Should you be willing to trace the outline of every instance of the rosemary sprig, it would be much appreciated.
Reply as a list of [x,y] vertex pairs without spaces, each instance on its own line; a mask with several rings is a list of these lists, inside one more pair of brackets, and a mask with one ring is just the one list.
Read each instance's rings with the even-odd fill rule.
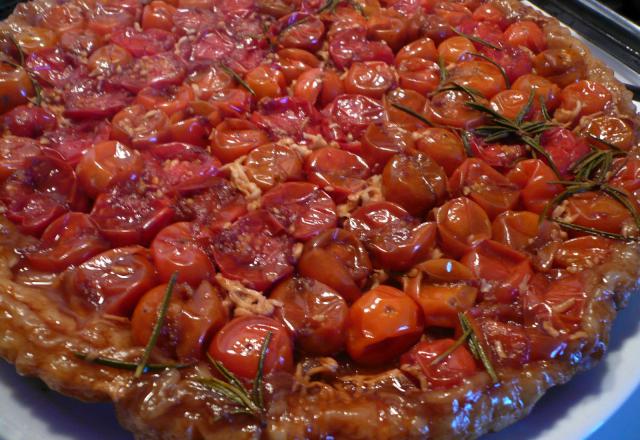
[[458,35],[466,38],[472,41],[477,43],[502,52],[502,48],[495,45],[489,42],[488,41],[476,36],[467,34],[462,32],[458,30],[451,26],[451,30]]
[[286,32],[299,25],[309,21],[311,17],[312,16],[306,16],[301,19],[288,24],[283,28],[279,31],[278,36],[279,38]]
[[473,157],[473,151],[471,147],[470,138],[471,134],[467,130],[463,130],[460,135],[462,140],[463,146],[467,155],[467,157]]
[[440,75],[441,83],[447,82],[446,81],[448,77],[448,72],[446,67],[446,63],[445,59],[441,56],[439,56],[438,59],[438,63],[440,71]]
[[459,313],[458,315],[460,323],[464,333],[469,333],[468,340],[468,344],[471,352],[477,359],[481,361],[494,384],[499,383],[499,379],[495,370],[481,343],[479,342],[478,337],[475,333],[468,319],[464,313]]
[[553,119],[549,113],[545,100],[543,96],[539,96],[539,100],[543,117],[545,121],[549,122]]
[[466,86],[452,81],[450,81],[439,88],[433,93],[434,95],[438,93],[450,91],[459,91],[465,93],[470,96],[471,100],[476,103],[476,97],[483,97],[483,95],[477,90],[471,87]]
[[173,291],[179,274],[176,271],[171,277],[167,286],[166,291],[161,304],[157,311],[157,315],[151,336],[146,346],[142,357],[136,368],[134,376],[137,378],[141,376],[144,371],[146,370],[148,361],[154,348],[155,347],[163,325]]
[[435,366],[439,364],[449,357],[452,353],[465,343],[472,333],[470,329],[465,331],[459,339],[450,347],[444,352],[435,358],[430,364],[430,366]]
[[[138,367],[138,363],[124,361],[111,358],[100,357],[94,358],[86,354],[74,352],[74,355],[80,359],[94,364],[130,371],[135,371]],[[192,364],[147,364],[144,372],[154,372],[169,369],[183,369],[194,365]]]
[[255,92],[243,78],[236,72],[231,68],[225,64],[223,63],[219,63],[220,67],[227,73],[233,77],[237,82],[251,94],[254,96],[256,96]]
[[341,0],[327,0],[325,4],[319,9],[316,12],[316,14],[320,14],[326,12],[333,13],[335,10],[340,1]]
[[552,219],[553,222],[558,224],[563,228],[592,235],[599,236],[619,241],[639,241],[638,238],[631,237],[627,237],[621,234],[613,233],[597,229],[574,224],[563,221],[556,219]]
[[252,390],[250,392],[235,375],[225,367],[223,363],[214,359],[207,354],[208,359],[220,374],[224,380],[213,377],[209,378],[200,378],[195,381],[225,397],[239,407],[234,413],[243,414],[247,414],[256,417],[261,417],[265,411],[263,393],[264,363],[272,336],[272,332],[267,332],[261,347],[258,363],[258,369],[253,382]]
[[364,7],[356,0],[349,0],[349,2],[358,13],[364,17],[366,17],[366,15]]
[[621,148],[611,143],[601,139],[591,134],[587,134],[587,140],[590,146],[595,146],[597,149],[597,144],[593,145],[595,142],[600,143],[604,145],[610,149],[616,152],[621,152],[619,153],[627,154]]
[[471,53],[470,55],[474,57],[477,57],[482,59],[498,68],[505,82],[506,86],[507,89],[511,88],[511,82],[503,66],[502,66],[496,62],[496,61],[485,55],[480,53]]
[[391,106],[412,116],[429,126],[433,128],[434,124],[421,115],[419,113],[408,107],[398,103],[391,103]]

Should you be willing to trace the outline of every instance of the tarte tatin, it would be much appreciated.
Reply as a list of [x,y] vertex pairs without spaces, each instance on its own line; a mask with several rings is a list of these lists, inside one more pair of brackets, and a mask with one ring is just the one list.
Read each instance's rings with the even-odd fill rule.
[[504,427],[525,416],[548,389],[591,367],[605,354],[611,322],[639,279],[640,173],[638,119],[629,94],[608,69],[556,21],[512,0],[36,0],[20,5],[0,27],[0,207],[0,355],[14,364],[21,374],[37,376],[56,391],[88,401],[113,401],[123,426],[140,439],[471,439]]

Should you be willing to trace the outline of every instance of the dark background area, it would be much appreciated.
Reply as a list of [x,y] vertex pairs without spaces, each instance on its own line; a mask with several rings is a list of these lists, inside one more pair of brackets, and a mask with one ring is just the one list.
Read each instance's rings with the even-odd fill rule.
[[640,1],[636,0],[604,0],[600,2],[608,6],[612,9],[632,20],[638,24],[640,21]]

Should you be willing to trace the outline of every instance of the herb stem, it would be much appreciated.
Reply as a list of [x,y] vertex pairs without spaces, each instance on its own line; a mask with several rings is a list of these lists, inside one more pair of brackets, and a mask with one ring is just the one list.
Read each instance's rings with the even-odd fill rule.
[[[134,371],[138,368],[138,363],[124,361],[111,358],[100,357],[94,358],[86,354],[74,352],[75,356],[87,362],[99,365],[120,369],[123,370]],[[191,366],[194,364],[147,364],[145,371],[160,371],[168,369],[183,369]]]
[[419,113],[408,107],[398,103],[391,103],[391,106],[408,114],[414,117],[430,127],[434,127],[434,124],[421,115]]
[[444,352],[437,357],[431,362],[430,366],[435,366],[439,364],[445,360],[456,350],[467,341],[467,340],[472,333],[470,329],[465,331],[461,337],[450,347]]
[[465,333],[469,332],[468,342],[470,350],[475,357],[482,362],[482,363],[494,384],[499,383],[499,379],[495,370],[487,354],[486,354],[482,345],[473,329],[472,325],[467,317],[464,313],[459,313],[458,317],[462,328]]
[[237,82],[251,94],[254,96],[256,96],[255,92],[247,82],[235,71],[224,63],[219,63],[220,67],[227,73],[233,77]]

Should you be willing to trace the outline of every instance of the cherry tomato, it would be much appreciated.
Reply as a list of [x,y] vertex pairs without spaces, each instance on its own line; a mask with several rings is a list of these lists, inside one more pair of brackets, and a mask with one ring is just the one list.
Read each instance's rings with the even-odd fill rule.
[[417,304],[408,296],[401,291],[389,286],[381,285],[363,295],[353,304],[349,310],[347,329],[347,352],[352,359],[360,364],[371,365],[380,365],[392,360],[404,352],[419,340],[424,328],[422,313]]
[[246,120],[227,118],[216,127],[211,136],[211,152],[224,163],[231,162],[248,153],[258,146],[268,143],[269,139],[266,133],[254,124]]
[[56,119],[55,115],[46,110],[41,107],[24,105],[20,105],[5,113],[2,119],[4,127],[12,134],[18,136],[36,138],[40,137],[44,131],[48,131],[53,130],[56,126]]
[[27,250],[26,258],[30,266],[39,270],[57,272],[61,271],[72,265],[79,265],[91,257],[110,248],[107,241],[102,237],[94,224],[87,214],[81,213],[67,213],[54,221],[44,231],[40,241],[37,245]]
[[277,99],[265,99],[261,101],[258,106],[258,110],[252,114],[251,120],[261,128],[267,131],[272,138],[276,139],[286,137],[292,138],[294,141],[301,142],[304,138],[304,133],[316,133],[319,131],[320,115],[313,105],[307,101],[294,97],[283,96]]
[[122,90],[106,90],[103,83],[99,81],[90,79],[76,82],[65,91],[63,95],[65,104],[64,116],[69,118],[78,119],[100,119],[113,116],[129,104],[131,100],[130,94]]
[[435,365],[432,364],[437,358],[454,347],[455,341],[452,339],[442,339],[431,342],[424,341],[417,344],[408,352],[401,357],[400,364],[417,364],[421,369],[426,378],[430,388],[437,389],[448,389],[460,384],[466,378],[474,375],[478,372],[474,358],[467,348],[463,345],[458,347],[439,363]]
[[607,149],[607,145],[598,142],[599,139],[604,142],[615,146],[626,151],[630,150],[634,144],[635,137],[634,132],[629,122],[621,118],[613,116],[603,115],[594,118],[590,120],[584,130],[592,139],[594,144],[600,148]]
[[163,196],[154,194],[150,191],[140,194],[135,188],[130,189],[125,186],[121,187],[115,186],[108,192],[102,193],[98,196],[92,209],[91,216],[102,234],[117,246],[124,246],[134,244],[149,244],[158,231],[172,222],[175,213],[170,200]]
[[560,102],[559,98],[560,92],[560,88],[550,80],[538,75],[530,74],[526,74],[517,78],[512,85],[512,90],[518,90],[527,96],[527,100],[532,90],[535,94],[535,99],[539,103],[542,98],[544,104],[549,111],[553,111],[559,106]]
[[115,248],[99,254],[88,260],[69,273],[67,280],[72,303],[79,303],[84,306],[88,306],[102,313],[127,316],[131,313],[140,298],[146,292],[156,284],[156,275],[147,250],[138,246]]
[[[174,287],[170,301],[156,346],[182,362],[192,362],[202,359],[204,351],[212,337],[228,320],[227,311],[222,302],[219,292],[207,282],[203,282],[195,290],[186,288],[179,284]],[[131,318],[132,342],[139,346],[147,346],[157,319],[158,310],[166,293],[167,285],[160,285],[150,290],[144,294],[138,303]]]
[[504,37],[509,44],[516,47],[522,46],[526,47],[535,53],[543,51],[546,47],[546,43],[544,34],[542,30],[535,22],[528,20],[520,20],[510,25],[504,32]]
[[554,113],[554,117],[561,122],[573,122],[578,121],[581,117],[603,111],[608,104],[612,101],[612,94],[601,84],[594,81],[582,80],[564,87],[560,95],[561,105]]
[[540,138],[540,145],[547,151],[556,167],[563,176],[569,175],[572,166],[578,161],[590,152],[590,148],[584,138],[575,136],[571,130],[560,127],[545,131]]
[[450,91],[439,92],[428,101],[425,112],[428,120],[434,124],[467,129],[480,125],[484,120],[484,114],[467,106],[467,102],[471,99],[468,94],[462,91],[456,90],[448,90]]
[[112,5],[102,2],[96,3],[95,7],[90,11],[89,16],[88,27],[92,30],[101,35],[109,34],[113,30],[119,28],[133,25],[136,19],[136,10],[125,7],[116,4]]
[[445,251],[455,257],[459,257],[468,252],[478,243],[486,239],[491,238],[491,224],[486,213],[480,205],[465,197],[450,200],[440,207],[439,207],[436,213],[436,221],[441,244]]
[[12,136],[5,136],[0,139],[0,181],[3,181],[16,171],[23,168],[25,161],[29,158],[38,156],[42,153],[39,144],[35,140],[28,138]]
[[214,94],[223,90],[230,89],[234,84],[234,80],[230,73],[219,67],[215,66],[206,66],[208,67],[198,70],[197,70],[190,75],[188,81],[193,89],[195,89],[197,98],[204,100],[210,99]]
[[142,149],[149,148],[151,145],[168,141],[170,137],[170,128],[169,121],[165,113],[159,110],[152,110],[148,111],[141,105],[136,104],[123,109],[114,116],[112,122],[112,138],[118,141],[137,149]]
[[327,285],[310,278],[299,277],[287,279],[276,286],[270,296],[271,299],[280,301],[283,305],[277,308],[274,317],[281,322],[294,336],[297,346],[305,353],[318,356],[328,356],[336,354],[343,349],[345,342],[345,332],[348,313],[348,307],[343,298]]
[[111,74],[129,65],[133,60],[133,58],[127,50],[115,44],[108,44],[99,48],[89,57],[87,65],[92,73],[97,75],[100,74],[106,75]]
[[386,11],[373,14],[367,17],[367,36],[372,40],[385,43],[394,51],[398,50],[406,43],[408,35],[408,23],[406,19],[403,15],[392,10],[387,9]]
[[95,144],[108,140],[111,132],[110,124],[93,121],[88,122],[77,122],[69,127],[59,127],[55,130],[44,134],[48,146],[55,150],[71,165],[77,164],[86,150],[87,150]]
[[388,161],[393,155],[410,150],[414,147],[414,142],[411,134],[395,125],[395,124],[384,123],[382,124],[370,124],[363,136],[362,141],[362,155],[374,171],[378,171],[385,166]]
[[445,40],[438,45],[438,56],[443,59],[447,63],[457,63],[463,55],[476,52],[475,46],[473,44],[468,38],[460,36],[453,36]]
[[305,167],[306,174],[309,181],[320,186],[325,189],[339,202],[343,201],[350,194],[366,188],[366,180],[370,175],[370,169],[366,162],[359,156],[353,153],[333,147],[326,147],[315,151],[306,158]]
[[116,141],[109,141],[95,144],[92,148],[86,151],[77,166],[76,170],[79,182],[84,190],[87,194],[94,197],[105,191],[114,184],[134,177],[142,171],[144,165],[142,156],[137,152]]
[[432,39],[427,37],[423,37],[408,44],[401,48],[396,55],[395,59],[395,63],[397,66],[404,60],[416,58],[420,58],[432,61],[436,61],[438,57],[438,53]]
[[587,72],[587,67],[583,56],[577,50],[568,47],[566,48],[553,48],[542,51],[533,58],[533,67],[536,74],[546,78],[561,87],[565,87],[585,77]]
[[302,161],[298,153],[288,147],[275,144],[266,144],[252,150],[247,156],[244,164],[248,177],[263,190],[267,190],[282,182],[290,180],[302,180]]
[[474,331],[480,335],[480,342],[483,346],[483,350],[490,356],[491,362],[495,365],[510,367],[515,368],[519,368],[531,361],[531,341],[527,334],[522,326],[516,323],[505,323],[486,318],[468,318]]
[[632,218],[629,210],[616,200],[606,194],[599,192],[584,192],[586,193],[577,194],[568,199],[566,207],[567,218],[572,219],[571,223],[590,228],[593,228],[613,233],[620,233],[624,222]]
[[493,3],[485,3],[480,5],[473,11],[472,18],[477,21],[487,21],[499,25],[501,29],[505,29],[508,25],[508,23],[505,12],[500,5]]
[[400,86],[407,89],[413,90],[426,95],[436,90],[440,83],[441,78],[440,73],[440,67],[435,62],[421,58],[408,58],[401,60],[397,66]]
[[359,298],[373,266],[363,245],[354,234],[342,229],[332,229],[325,231],[306,243],[303,253],[298,264],[298,270],[303,276],[315,279],[331,287],[350,303]]
[[419,216],[424,214],[443,201],[447,191],[447,178],[443,169],[426,155],[421,153],[409,155],[395,155],[387,163],[382,174],[382,192],[387,200],[399,204],[411,214]]
[[562,335],[574,333],[583,327],[583,315],[586,309],[587,299],[586,286],[581,274],[570,274],[551,281],[545,280],[541,282],[539,277],[531,283],[530,294],[527,300],[525,312],[525,319],[535,326],[546,321],[550,322],[553,328]]
[[182,219],[197,222],[209,227],[213,230],[218,230],[231,223],[246,213],[247,209],[245,200],[241,193],[226,179],[219,177],[213,177],[209,183],[208,188],[194,193],[193,192],[185,194],[178,199],[177,213],[178,217]]
[[293,80],[300,78],[300,76],[308,70],[318,68],[320,65],[320,60],[313,54],[305,50],[292,48],[288,48],[286,49],[282,49],[277,52],[278,62],[287,81],[287,83],[291,84]]
[[193,191],[207,188],[214,183],[222,165],[218,159],[210,155],[205,149],[188,144],[174,142],[152,146],[149,150],[151,154],[161,162],[155,174],[163,187],[169,192],[182,192]]
[[288,333],[284,326],[275,319],[263,316],[246,316],[233,319],[228,323],[216,334],[209,347],[208,352],[214,359],[220,362],[234,374],[244,379],[254,379],[258,371],[258,366],[261,352],[268,334],[272,334],[265,355],[262,373],[266,375],[276,371],[291,371],[293,367],[293,347]]
[[124,48],[135,57],[138,58],[143,56],[156,55],[172,49],[176,43],[175,38],[170,31],[154,28],[143,30],[136,30],[134,27],[118,28],[112,32],[110,38],[111,42]]
[[585,269],[601,263],[607,260],[610,256],[612,249],[613,242],[609,239],[595,236],[584,236],[565,241],[562,245],[556,252],[554,256],[554,266],[562,268],[570,268]]
[[140,57],[135,59],[132,63],[108,78],[108,83],[113,86],[117,87],[121,87],[133,93],[137,93],[145,87],[152,87],[161,88],[181,84],[186,77],[187,71],[183,61],[176,55],[172,52],[164,52],[158,54]]
[[277,36],[277,41],[279,45],[285,48],[294,48],[306,50],[310,52],[315,52],[322,46],[325,27],[321,19],[316,16],[297,12],[279,19],[277,26],[278,31]]
[[184,85],[162,89],[147,87],[141,90],[137,95],[134,103],[142,105],[148,111],[156,109],[161,110],[168,116],[184,110],[188,107],[189,103],[195,99],[195,94],[192,87]]
[[417,91],[398,88],[388,93],[384,98],[384,102],[388,121],[399,126],[403,129],[410,131],[414,131],[428,127],[427,125],[419,119],[412,115],[394,106],[394,104],[407,108],[420,115],[426,118],[425,110],[426,98]]
[[550,167],[540,160],[536,159],[529,159],[518,162],[514,168],[507,174],[507,178],[521,189],[521,199],[523,204],[526,209],[540,215],[545,209],[548,203],[564,189],[561,185],[548,183],[550,181],[556,180],[557,177]]
[[170,4],[159,0],[154,0],[144,6],[141,22],[141,26],[145,30],[156,28],[157,29],[162,29],[167,31],[171,31],[173,26],[173,16],[176,12],[176,8]]
[[174,273],[178,273],[178,282],[187,283],[195,288],[204,280],[211,280],[215,274],[215,267],[197,240],[205,234],[198,225],[186,222],[178,222],[166,227],[159,232],[151,244],[150,249],[154,263],[159,275],[159,279],[164,282],[168,281]]
[[522,251],[531,244],[533,240],[538,234],[540,230],[540,218],[539,214],[527,211],[506,211],[497,216],[494,220],[492,226],[492,238],[499,242],[507,245],[519,251]]
[[356,62],[351,65],[344,79],[344,88],[346,93],[364,95],[373,98],[381,98],[387,90],[393,87],[396,81],[396,76],[394,71],[388,64],[378,61],[371,61],[367,62]]
[[91,30],[85,29],[76,29],[67,31],[60,36],[59,46],[65,51],[75,56],[87,58],[97,49],[103,44],[102,37]]
[[418,136],[415,142],[415,150],[424,153],[432,159],[445,170],[447,175],[451,175],[456,168],[464,162],[466,155],[463,143],[460,137],[450,130],[432,127],[434,128],[427,128],[417,133]]
[[[449,181],[449,191],[454,196],[466,195],[472,200],[480,205],[486,212],[490,218],[494,218],[500,213],[508,210],[512,210],[517,205],[520,195],[518,187],[513,184],[504,176],[498,172],[481,159],[473,158],[468,158],[452,175]],[[465,190],[467,187],[469,191]]]
[[4,63],[0,63],[0,114],[8,111],[19,105],[28,103],[28,97],[34,94],[33,85],[26,71],[21,67],[17,67]]
[[242,217],[228,228],[222,230],[213,239],[213,256],[222,274],[229,279],[237,280],[251,288],[258,290],[265,290],[280,279],[289,276],[293,271],[292,241],[286,234],[277,220],[267,210],[256,210]]
[[306,240],[325,230],[335,227],[337,221],[336,206],[330,196],[315,185],[307,182],[290,182],[280,184],[265,193],[262,199],[262,208],[270,212],[283,228],[297,240]]
[[[491,109],[508,119],[515,120],[524,110],[527,106],[530,98],[530,92],[526,93],[518,90],[509,89],[500,92],[493,96],[490,101],[490,105]],[[540,119],[539,116],[541,115],[540,104],[534,100],[532,106],[523,119],[524,120]]]
[[486,46],[480,46],[480,52],[498,64],[505,71],[506,75],[511,83],[521,76],[532,73],[533,65],[530,50],[520,48],[506,45],[497,49]]
[[52,30],[43,27],[27,26],[22,26],[19,32],[14,32],[13,36],[23,52],[27,55],[29,55],[39,50],[46,49],[51,49],[56,46],[58,39],[57,33]]
[[615,159],[611,168],[616,171],[611,177],[610,182],[612,186],[617,187],[631,193],[640,188],[640,160],[633,157],[626,157]]
[[72,3],[68,3],[66,4],[56,5],[48,9],[45,9],[42,15],[42,20],[41,22],[43,26],[56,32],[61,35],[72,30],[80,30],[84,28],[86,24],[82,9],[79,5]]
[[197,116],[172,123],[170,128],[171,138],[174,142],[184,143],[194,145],[201,147],[206,147],[209,143],[209,136],[211,132],[211,127],[209,121],[205,118],[201,116]]
[[382,61],[392,65],[394,57],[393,52],[386,42],[372,41],[368,41],[366,37],[367,30],[361,28],[353,28],[339,31],[332,35],[329,40],[329,53],[334,63],[338,69],[347,69],[353,62],[364,61]]
[[351,95],[345,94],[337,97],[323,112],[327,118],[324,122],[326,124],[323,128],[326,137],[330,139],[334,139],[340,142],[350,142],[354,140],[359,139],[370,123],[374,123],[383,122],[385,111],[384,107],[376,100],[360,95]]
[[344,228],[355,233],[371,253],[379,267],[401,271],[409,269],[419,262],[428,258],[435,244],[436,232],[436,227],[434,223],[420,223],[405,210],[396,204],[388,202],[379,202],[366,205],[355,210],[345,224]]
[[262,64],[247,73],[245,79],[246,83],[254,90],[257,99],[259,100],[265,97],[270,97],[274,98],[282,95],[285,93],[286,83],[286,79],[282,71],[275,66]]
[[456,65],[450,72],[450,81],[477,91],[489,100],[491,98],[499,92],[506,89],[506,83],[501,71],[498,67],[493,64],[486,61],[465,61]]

